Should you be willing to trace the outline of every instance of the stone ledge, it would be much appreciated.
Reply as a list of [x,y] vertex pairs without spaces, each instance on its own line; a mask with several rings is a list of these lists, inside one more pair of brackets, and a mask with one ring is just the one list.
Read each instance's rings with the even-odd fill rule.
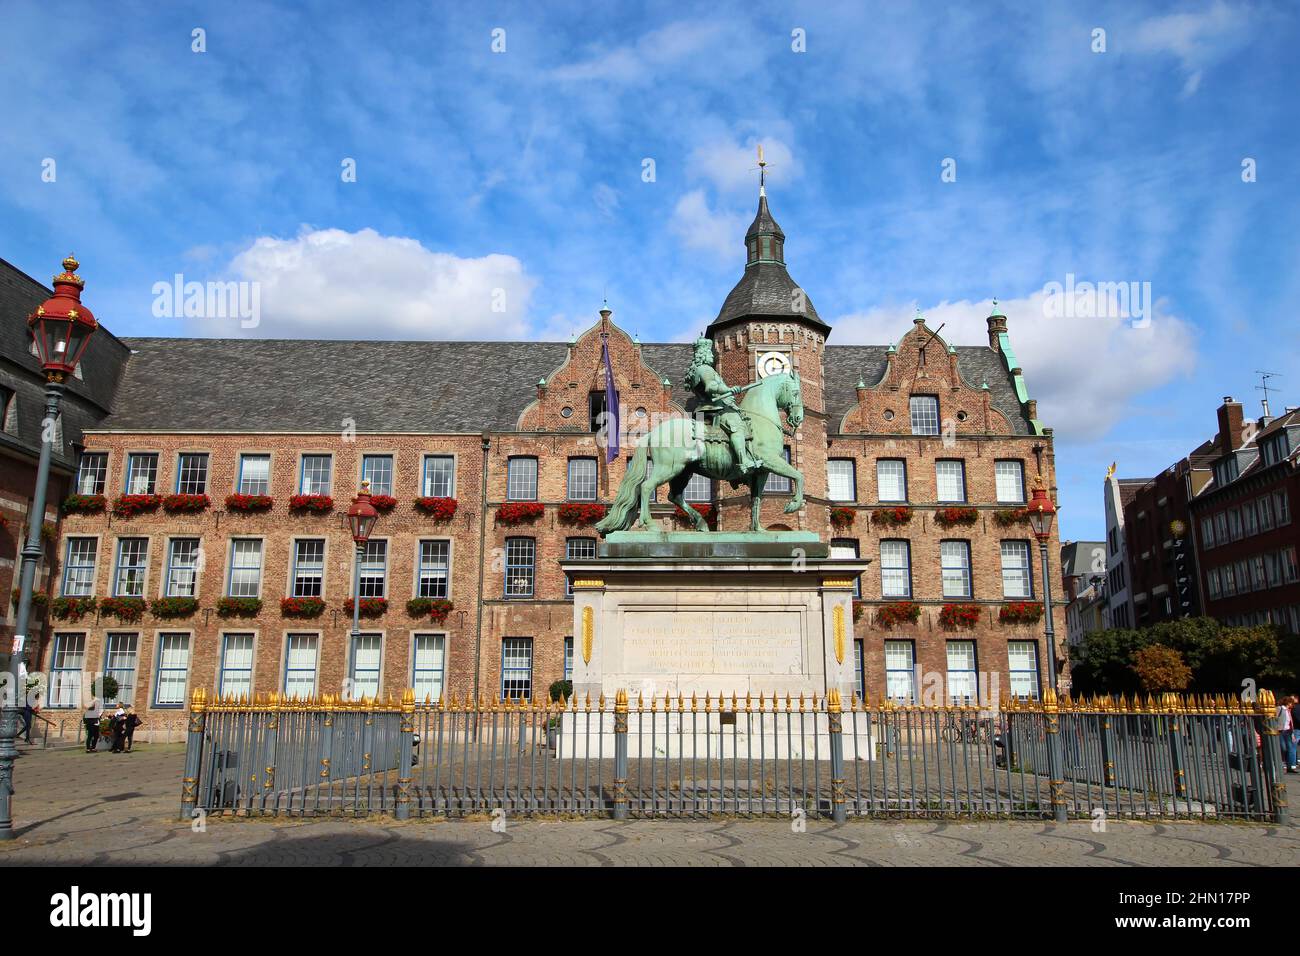
[[600,558],[679,559],[684,558],[743,562],[748,560],[795,559],[797,549],[803,558],[824,558],[829,556],[829,547],[815,532],[797,531],[742,532],[644,532],[623,531],[611,533],[599,546]]

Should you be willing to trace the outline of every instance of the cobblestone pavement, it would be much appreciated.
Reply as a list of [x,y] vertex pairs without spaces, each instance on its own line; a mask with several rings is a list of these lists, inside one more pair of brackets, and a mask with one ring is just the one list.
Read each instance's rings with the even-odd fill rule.
[[[757,865],[834,866],[1018,865],[1139,866],[1293,866],[1300,862],[1300,828],[1257,825],[1109,823],[1105,833],[1095,833],[1087,821],[1058,825],[1034,822],[852,821],[840,826],[809,819],[805,832],[794,832],[790,821],[715,819],[615,822],[608,820],[507,820],[504,832],[494,832],[489,818],[464,820],[210,819],[203,833],[176,819],[183,754],[182,745],[141,745],[134,754],[85,754],[82,750],[29,751],[17,762],[17,840],[0,845],[0,865],[367,865],[639,865],[728,866]],[[1291,806],[1297,806],[1300,788],[1291,777]]]

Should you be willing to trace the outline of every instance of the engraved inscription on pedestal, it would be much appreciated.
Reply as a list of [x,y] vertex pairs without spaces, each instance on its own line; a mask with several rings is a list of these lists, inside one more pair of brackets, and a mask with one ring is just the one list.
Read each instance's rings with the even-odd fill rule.
[[767,676],[799,675],[805,671],[801,612],[797,611],[759,611],[726,609],[713,611],[693,610],[628,610],[623,617],[623,672],[630,674],[659,675],[692,674]]

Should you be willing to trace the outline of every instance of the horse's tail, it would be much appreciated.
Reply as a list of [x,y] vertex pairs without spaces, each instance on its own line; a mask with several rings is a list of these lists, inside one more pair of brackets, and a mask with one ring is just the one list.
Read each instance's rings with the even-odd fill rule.
[[630,525],[631,514],[639,507],[642,484],[647,480],[647,471],[648,453],[644,444],[639,444],[608,513],[595,526],[596,530],[603,535],[613,531],[623,530]]

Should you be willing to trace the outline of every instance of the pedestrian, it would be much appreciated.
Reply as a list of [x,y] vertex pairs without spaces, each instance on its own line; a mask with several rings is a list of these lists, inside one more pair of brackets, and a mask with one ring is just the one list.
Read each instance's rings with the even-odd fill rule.
[[99,697],[93,697],[83,712],[83,721],[86,733],[86,752],[92,753],[97,752],[97,746],[100,734],[100,722],[102,706]]
[[132,706],[126,707],[126,714],[124,718],[125,752],[131,753],[135,728],[143,722],[134,711]]
[[1293,740],[1300,749],[1300,696],[1292,694],[1291,697],[1292,730]]
[[39,702],[39,692],[27,695],[23,710],[23,728],[21,734],[27,744],[32,744],[31,731],[35,715],[39,713],[40,709]]
[[124,707],[119,704],[110,719],[110,730],[112,738],[112,753],[122,753],[125,745],[125,722],[126,712]]
[[1275,724],[1279,735],[1279,740],[1282,750],[1283,761],[1286,767],[1286,773],[1297,773],[1297,748],[1292,707],[1298,699],[1292,695],[1283,698],[1278,707],[1275,720]]

